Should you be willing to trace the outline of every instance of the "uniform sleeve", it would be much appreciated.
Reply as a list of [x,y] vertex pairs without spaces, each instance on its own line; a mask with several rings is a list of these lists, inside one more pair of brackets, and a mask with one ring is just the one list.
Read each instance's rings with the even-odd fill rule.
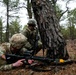
[[13,65],[12,67],[12,64],[10,64],[6,65],[6,60],[2,59],[2,57],[1,56],[6,53],[6,49],[5,51],[4,47],[0,46],[0,70],[8,70],[12,69]]
[[23,30],[21,33],[24,35],[26,35],[26,30]]
[[6,51],[3,47],[1,47],[0,45],[0,57],[7,52]]
[[28,29],[26,27],[22,32],[22,33],[27,39],[25,43],[25,48],[28,49],[26,48],[31,49],[32,47],[33,46],[29,43],[28,38]]
[[23,29],[21,33],[26,36],[27,36],[28,30],[27,24],[24,29]]
[[25,44],[25,48],[31,49],[32,47],[32,46],[28,41],[28,39]]
[[13,66],[12,64],[7,64],[9,65],[4,65],[0,66],[0,69],[1,71],[10,70],[14,67]]

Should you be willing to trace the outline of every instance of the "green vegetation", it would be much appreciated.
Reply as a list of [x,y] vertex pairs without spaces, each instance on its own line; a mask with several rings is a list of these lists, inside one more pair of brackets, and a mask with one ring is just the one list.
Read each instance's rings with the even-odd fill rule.
[[[8,17],[6,19],[6,21],[5,21],[3,20],[3,16],[0,16],[0,43],[4,42],[5,40],[6,42],[10,40],[8,39],[15,33],[21,32],[22,28],[22,27],[19,22],[20,22],[20,16],[18,15],[21,8],[25,8],[26,11],[27,9],[28,16],[27,14],[28,18],[30,18],[34,17],[33,11],[31,9],[31,4],[30,0],[24,0],[24,2],[22,3],[20,3],[20,0],[4,0],[0,1],[0,6],[5,7],[6,11],[6,14],[2,14],[7,16],[4,17]],[[65,39],[76,39],[76,8],[72,10],[71,10],[67,7],[68,3],[72,0],[64,0],[66,3],[66,7],[65,11],[61,9],[61,6],[57,4],[57,1],[59,0],[53,1],[55,0],[50,1],[52,0],[47,0],[52,3],[49,4],[53,3],[51,4],[53,4],[53,8],[55,11],[58,21],[58,23],[61,21],[65,20],[66,18],[67,20],[66,24],[64,24],[64,28],[61,24],[61,31]],[[67,14],[65,17],[64,14],[67,13]],[[5,23],[6,22],[6,25],[4,25],[4,21]],[[65,27],[66,26],[68,27]]]

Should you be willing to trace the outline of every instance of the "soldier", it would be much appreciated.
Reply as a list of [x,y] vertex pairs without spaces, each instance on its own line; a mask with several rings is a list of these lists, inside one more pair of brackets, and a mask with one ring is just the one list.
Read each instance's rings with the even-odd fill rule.
[[[21,33],[15,34],[11,37],[11,39],[10,39],[10,43],[3,43],[3,44],[1,44],[1,46],[0,46],[0,70],[9,70],[15,67],[19,67],[23,65],[22,61],[24,61],[25,59],[20,59],[20,60],[18,60],[17,62],[11,64],[6,64],[6,61],[5,61],[6,60],[5,54],[10,53],[10,54],[18,54],[18,55],[22,55],[26,51],[26,48],[24,48],[25,45],[28,48],[28,47],[31,48],[30,44],[27,42],[27,38],[22,34]],[[28,60],[28,62],[30,64],[32,63],[32,60]],[[30,46],[30,47],[29,46]]]
[[[26,26],[25,27],[25,28],[22,33],[23,34],[27,37],[28,42],[30,43],[32,47],[31,50],[33,50],[33,55],[38,53],[38,51],[42,48],[42,44],[40,40],[38,29],[36,26],[36,24],[37,24],[35,19],[29,19],[29,20]],[[30,50],[29,47],[28,50]]]

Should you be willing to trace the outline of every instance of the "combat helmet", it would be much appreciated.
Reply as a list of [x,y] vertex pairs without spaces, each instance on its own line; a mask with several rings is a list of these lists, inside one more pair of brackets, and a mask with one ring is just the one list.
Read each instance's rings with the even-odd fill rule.
[[37,24],[35,19],[29,19],[29,20],[27,24],[29,25],[36,26],[36,24]]
[[24,45],[27,39],[23,34],[19,33],[15,34],[10,38],[10,43],[12,46],[13,47],[20,47]]

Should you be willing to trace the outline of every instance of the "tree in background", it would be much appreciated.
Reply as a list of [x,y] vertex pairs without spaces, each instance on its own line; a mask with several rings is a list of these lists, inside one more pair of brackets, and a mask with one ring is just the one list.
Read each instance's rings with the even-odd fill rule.
[[6,32],[6,42],[10,41],[9,40],[9,0],[3,0],[4,3],[7,7],[7,21]]
[[10,0],[3,0],[4,4],[6,5],[7,13],[7,20],[6,33],[6,42],[10,41],[9,40],[9,13],[11,10],[11,8],[12,10],[14,6],[14,8],[17,7],[19,0],[14,0],[16,1]]
[[27,0],[27,10],[29,18],[32,18],[32,14],[31,5],[31,1],[29,0]]
[[42,42],[43,44],[43,48],[46,48],[47,50],[47,57],[56,58],[66,58],[68,56],[66,51],[65,46],[65,44],[66,46],[65,41],[60,31],[59,21],[58,21],[55,10],[53,7],[53,3],[52,5],[53,2],[54,1],[55,4],[57,0],[53,0],[52,1],[46,0],[33,0],[31,1],[32,5],[35,18],[37,21],[38,26],[41,37]]
[[68,26],[70,34],[70,39],[75,39],[75,32],[76,20],[76,8],[70,11],[68,11],[68,16],[67,14],[68,20]]
[[69,33],[70,35],[69,30],[70,29],[63,27],[65,26],[61,26],[60,30],[61,28],[61,32],[63,36],[66,40],[69,39]]
[[2,25],[3,27],[2,23],[2,19],[0,17],[0,43],[2,43],[2,32],[3,28]]
[[[18,15],[18,13],[20,9],[25,8],[25,11],[27,9],[27,13],[28,13],[29,18],[32,18],[33,17],[33,12],[31,8],[31,0],[24,0],[24,2],[23,3],[20,3],[20,0],[3,0],[4,1],[5,7],[7,7],[7,1],[9,1],[9,4],[8,4],[9,6],[8,6],[8,15],[7,15],[9,18],[8,18],[8,22],[7,23],[8,23],[6,26],[7,29],[6,30],[4,29],[3,36],[6,40],[9,39],[9,36],[8,35],[11,35],[8,33],[9,32],[9,25],[11,21],[14,21],[15,19],[18,19],[19,20],[19,17],[21,17]],[[54,12],[55,13],[59,23],[62,20],[63,21],[63,18],[62,17],[64,16],[64,13],[66,13],[68,9],[70,11],[69,8],[67,7],[70,1],[75,1],[75,0],[64,0],[66,2],[66,8],[65,11],[61,9],[59,5],[57,5],[57,1],[59,1],[59,0],[48,0],[50,4],[52,3],[52,7],[54,9]],[[68,32],[68,30],[70,31],[71,28],[69,27],[70,29],[67,29],[67,32]],[[74,30],[74,36],[76,36],[76,34],[75,34],[75,30]],[[8,38],[6,39],[5,34],[6,34],[6,35]],[[68,24],[66,24],[68,26],[68,24],[70,24],[68,20]],[[65,28],[63,32],[65,32],[66,29]],[[5,33],[5,31],[7,31],[8,34]],[[1,3],[3,3],[2,1],[0,1]],[[73,30],[74,26],[72,27]],[[66,35],[68,34],[66,33]],[[46,1],[47,1],[47,0]],[[27,4],[26,3],[27,3]],[[0,5],[1,5],[1,4]],[[12,12],[12,13],[11,12]],[[65,18],[64,18],[65,19]],[[7,26],[8,25],[8,26]],[[73,32],[72,33],[73,33]],[[64,33],[65,34],[65,33]],[[65,37],[66,37],[66,36]]]
[[16,20],[11,22],[9,26],[10,38],[13,34],[21,32],[21,29],[22,27],[17,20],[16,18]]

